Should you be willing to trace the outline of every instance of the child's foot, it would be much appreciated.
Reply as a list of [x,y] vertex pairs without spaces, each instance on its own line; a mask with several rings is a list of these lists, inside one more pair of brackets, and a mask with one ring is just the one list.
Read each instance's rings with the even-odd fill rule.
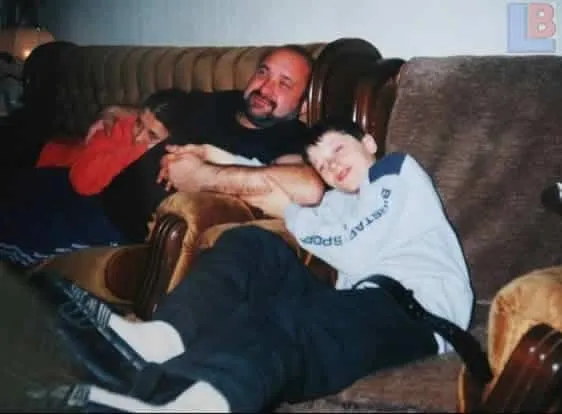
[[66,289],[69,300],[58,308],[61,324],[60,333],[76,354],[78,354],[90,372],[105,383],[114,386],[127,387],[139,371],[149,363],[161,363],[184,352],[184,346],[178,333],[171,325],[161,321],[141,322],[132,322],[115,313],[101,300],[75,285],[71,284]]
[[123,341],[147,362],[162,363],[184,352],[184,346],[180,336],[173,326],[163,321],[133,322],[113,312],[107,304],[88,292],[75,285],[71,285],[69,289],[71,300],[60,307],[59,311],[65,316],[81,325],[87,320],[86,326],[91,324],[111,342],[115,341],[115,334]]

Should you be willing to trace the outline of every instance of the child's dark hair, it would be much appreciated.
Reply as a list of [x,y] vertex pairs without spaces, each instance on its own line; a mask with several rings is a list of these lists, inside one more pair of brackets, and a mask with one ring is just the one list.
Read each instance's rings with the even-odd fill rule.
[[360,141],[362,140],[366,133],[360,126],[358,123],[344,118],[335,118],[331,119],[322,120],[312,125],[303,139],[302,144],[303,144],[301,154],[306,163],[311,164],[308,155],[308,150],[311,146],[316,145],[325,134],[329,132],[339,132],[350,135]]
[[148,96],[141,105],[142,109],[149,109],[154,115],[168,130],[171,136],[174,132],[183,128],[189,109],[190,102],[189,95],[186,91],[178,88],[170,88],[157,91]]

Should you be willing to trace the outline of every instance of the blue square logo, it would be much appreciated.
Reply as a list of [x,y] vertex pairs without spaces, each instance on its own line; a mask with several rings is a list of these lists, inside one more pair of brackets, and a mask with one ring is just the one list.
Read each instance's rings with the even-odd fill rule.
[[508,28],[507,51],[511,53],[554,53],[556,50],[556,40],[555,38],[557,30],[556,21],[556,7],[554,3],[508,3]]

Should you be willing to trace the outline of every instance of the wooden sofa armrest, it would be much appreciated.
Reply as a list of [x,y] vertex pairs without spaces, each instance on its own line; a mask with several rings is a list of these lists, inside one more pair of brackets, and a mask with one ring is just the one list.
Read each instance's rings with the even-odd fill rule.
[[523,334],[509,356],[505,364],[490,383],[482,385],[472,379],[465,366],[461,371],[459,379],[459,396],[458,411],[463,413],[472,412],[494,413],[501,412],[559,412],[562,408],[562,332],[547,324],[541,323],[531,327],[528,331]]
[[182,251],[183,245],[182,241],[185,236],[188,226],[183,217],[172,213],[165,213],[158,217],[150,236],[147,245],[146,269],[142,274],[142,280],[136,285],[133,309],[136,316],[145,320],[150,319],[157,303],[166,292]]
[[383,58],[378,49],[368,42],[361,39],[340,39],[328,44],[316,61],[308,94],[308,124],[310,125],[325,118],[338,117],[350,118],[375,137],[379,149],[377,155],[384,154],[388,123],[395,98],[399,73],[406,60],[399,58]]
[[245,222],[259,217],[261,213],[240,199],[232,196],[210,192],[182,193],[178,192],[171,195],[161,202],[155,213],[154,218],[149,225],[148,252],[148,259],[142,281],[138,282],[134,303],[135,314],[143,319],[149,319],[162,296],[173,289],[184,276],[192,261],[199,236],[208,228],[216,224]]
[[[469,375],[465,366],[460,373],[458,392],[459,408],[461,412],[481,411],[488,412],[540,412],[549,411],[551,407],[540,404],[558,404],[557,409],[561,409],[562,381],[562,265],[532,271],[512,280],[497,292],[491,304],[488,321],[488,357],[494,378],[489,384],[481,384]],[[559,400],[549,400],[552,387],[555,387]]]
[[369,132],[375,138],[378,147],[377,152],[377,157],[383,156],[386,151],[386,145],[387,127],[396,96],[399,73],[405,61],[399,58],[393,58],[391,59],[382,59],[377,62],[375,69],[370,72],[358,77],[354,92],[354,101],[353,106],[352,119],[360,125],[364,130]]

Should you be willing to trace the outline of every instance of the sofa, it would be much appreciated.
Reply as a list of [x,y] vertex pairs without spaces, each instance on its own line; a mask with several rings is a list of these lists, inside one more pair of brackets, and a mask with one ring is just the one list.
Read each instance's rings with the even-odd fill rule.
[[[562,166],[558,151],[562,142],[562,122],[558,112],[562,103],[561,56],[475,56],[415,57],[408,60],[383,58],[375,46],[360,39],[340,39],[330,43],[307,45],[317,59],[308,99],[308,111],[302,115],[307,124],[331,115],[348,116],[373,134],[379,145],[379,154],[402,150],[414,156],[432,175],[451,220],[463,244],[476,297],[470,330],[487,354],[495,378],[500,377],[504,366],[511,360],[521,338],[535,326],[542,323],[562,332],[562,217],[544,208],[540,200],[542,190],[562,178]],[[73,134],[84,129],[103,105],[119,103],[134,104],[155,89],[176,85],[191,89],[215,90],[242,87],[257,59],[268,47],[183,48],[169,47],[85,46],[66,45],[41,46],[26,65],[26,105],[48,106],[50,112],[37,118],[49,132]],[[248,224],[263,226],[282,235],[315,274],[333,283],[334,270],[298,247],[279,221],[269,219],[236,198],[209,193],[172,195],[162,202],[148,226],[152,229],[146,243],[114,248],[94,248],[54,257],[30,272],[53,270],[112,302],[122,304],[134,318],[149,319],[160,298],[176,286],[199,251],[210,246],[225,229]],[[473,411],[486,395],[493,395],[493,384],[478,383],[455,351],[367,376],[337,394],[297,404],[283,404],[276,409],[280,412],[359,411],[390,412],[434,412]]]

